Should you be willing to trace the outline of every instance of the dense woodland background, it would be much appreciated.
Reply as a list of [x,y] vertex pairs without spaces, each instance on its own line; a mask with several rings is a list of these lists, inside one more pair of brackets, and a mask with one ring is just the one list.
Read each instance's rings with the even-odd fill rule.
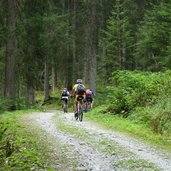
[[35,96],[37,91],[44,91],[44,100],[50,99],[50,91],[55,91],[63,87],[71,88],[77,78],[81,78],[85,81],[86,86],[98,91],[99,87],[112,83],[111,78],[113,72],[120,70],[133,70],[150,71],[155,72],[170,69],[171,65],[171,0],[74,0],[0,0],[0,53],[0,92],[1,104],[8,102],[10,108],[16,108],[16,103],[22,99],[30,103],[35,103]]
[[[77,78],[83,79],[85,85],[95,91],[94,107],[92,111],[88,112],[84,115],[84,120],[88,119],[112,131],[119,131],[139,137],[153,144],[158,144],[156,149],[161,146],[169,150],[171,149],[171,0],[0,0],[0,118],[0,166],[1,170],[50,170],[46,167],[56,166],[53,161],[57,162],[58,167],[61,155],[57,156],[57,160],[51,152],[51,145],[48,144],[54,142],[42,137],[49,137],[45,134],[39,133],[40,129],[36,126],[36,131],[28,124],[24,123],[24,115],[40,109],[42,110],[61,109],[60,92],[66,86],[70,91]],[[147,169],[143,162],[138,162],[138,166],[132,159],[115,162],[115,166],[121,168],[125,165],[131,164],[130,169],[141,166],[143,168]],[[69,111],[73,111],[72,107],[73,103],[69,98]],[[115,147],[109,146],[108,150],[117,151]],[[100,145],[107,145],[111,143],[101,141]],[[65,130],[75,131],[70,126]],[[67,161],[65,156],[61,161]],[[74,161],[74,165],[78,162]]]

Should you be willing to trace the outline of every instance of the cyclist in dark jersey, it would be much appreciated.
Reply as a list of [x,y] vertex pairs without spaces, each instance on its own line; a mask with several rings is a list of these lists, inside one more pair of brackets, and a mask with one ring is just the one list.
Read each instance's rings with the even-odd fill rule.
[[61,99],[63,102],[64,100],[67,106],[67,110],[68,109],[68,105],[69,91],[66,89],[68,88],[64,88],[61,95]]

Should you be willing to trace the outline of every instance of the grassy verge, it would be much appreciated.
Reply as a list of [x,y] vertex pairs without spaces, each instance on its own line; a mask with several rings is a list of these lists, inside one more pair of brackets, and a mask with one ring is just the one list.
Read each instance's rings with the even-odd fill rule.
[[52,170],[46,166],[45,161],[47,157],[46,153],[44,149],[46,149],[45,147],[35,135],[31,130],[26,127],[21,123],[19,118],[24,114],[34,112],[30,110],[26,111],[6,112],[0,115],[0,166],[1,170],[33,170]]
[[171,151],[171,141],[168,140],[171,139],[171,137],[166,136],[158,134],[155,134],[144,124],[135,123],[134,121],[120,117],[117,115],[106,114],[102,113],[102,109],[103,111],[105,107],[101,106],[88,113],[85,114],[85,119],[86,119],[105,128],[110,130],[117,131],[129,134],[132,136],[140,138],[143,140],[144,140],[155,145],[159,145],[159,146]]

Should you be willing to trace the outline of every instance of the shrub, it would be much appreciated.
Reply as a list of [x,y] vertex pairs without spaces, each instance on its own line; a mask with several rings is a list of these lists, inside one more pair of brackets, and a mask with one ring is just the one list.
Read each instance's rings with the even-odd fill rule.
[[38,104],[37,103],[33,104],[31,104],[27,101],[24,99],[10,99],[0,98],[0,110],[1,112],[11,110],[19,110],[28,109],[34,107],[38,107]]
[[113,113],[117,114],[121,114],[123,116],[127,117],[131,111],[135,110],[136,107],[144,107],[149,105],[153,105],[159,101],[163,99],[168,98],[171,94],[171,71],[161,72],[155,73],[147,72],[133,71],[135,72],[127,71],[117,71],[119,72],[114,72],[112,77],[111,80],[113,84],[108,87],[109,94],[108,97],[111,101],[108,110]]
[[128,117],[131,119],[135,121],[136,122],[144,124],[152,129],[153,132],[159,134],[164,134],[170,136],[171,134],[171,99],[165,99],[152,106],[142,107],[136,108],[136,110]]

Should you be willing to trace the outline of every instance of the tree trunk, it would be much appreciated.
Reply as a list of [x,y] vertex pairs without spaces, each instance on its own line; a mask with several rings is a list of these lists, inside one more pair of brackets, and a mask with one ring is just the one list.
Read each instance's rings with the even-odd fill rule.
[[56,79],[55,67],[53,65],[52,68],[52,90],[53,92],[57,90]]
[[96,56],[97,44],[97,38],[98,36],[96,22],[96,4],[94,3],[93,2],[91,11],[92,19],[91,17],[92,33],[92,42],[91,53],[92,55],[90,63],[90,88],[94,90],[96,90],[96,86],[97,66]]
[[97,34],[96,19],[96,2],[94,1],[87,0],[87,13],[88,17],[87,28],[86,27],[87,33],[86,40],[85,57],[84,72],[84,76],[87,80],[86,82],[89,87],[90,88],[94,90],[96,89],[96,77],[97,73],[96,66],[97,65],[96,58],[97,42],[98,32]]
[[140,13],[144,13],[145,8],[146,0],[137,0],[137,3],[139,7],[139,11]]
[[90,82],[89,71],[89,61],[88,63],[89,57],[90,56],[89,53],[90,55],[89,48],[87,47],[88,45],[88,43],[86,43],[84,60],[84,67],[83,76],[83,80],[84,80],[86,85],[90,86]]
[[50,100],[48,99],[50,98],[49,91],[49,65],[46,61],[45,63],[45,67],[44,71],[45,69],[44,82],[44,101]]
[[8,39],[7,37],[6,53],[6,57],[5,74],[5,90],[4,94],[6,98],[11,99],[15,98],[16,92],[16,45],[17,47],[16,42],[15,32],[16,26],[16,1],[14,0],[8,0],[8,16],[7,25],[9,30]]
[[72,77],[72,86],[75,82],[76,78],[77,65],[76,56],[76,43],[75,38],[76,40],[76,33],[75,35],[76,29],[76,2],[77,1],[73,0],[72,10],[71,12],[73,13],[72,18],[72,37],[73,35],[72,40],[72,53],[73,57],[72,61],[73,65],[72,70],[73,68]]
[[122,55],[122,51],[121,46],[122,48],[121,41],[121,25],[120,16],[121,10],[120,12],[120,7],[121,3],[120,5],[120,0],[116,0],[116,9],[117,17],[116,15],[117,29],[117,35],[118,45],[117,50],[118,52],[117,56],[120,64],[120,69],[123,69],[123,64]]
[[32,104],[35,102],[35,91],[33,86],[31,82],[30,81],[30,80],[27,81],[26,92],[26,98],[29,103]]

